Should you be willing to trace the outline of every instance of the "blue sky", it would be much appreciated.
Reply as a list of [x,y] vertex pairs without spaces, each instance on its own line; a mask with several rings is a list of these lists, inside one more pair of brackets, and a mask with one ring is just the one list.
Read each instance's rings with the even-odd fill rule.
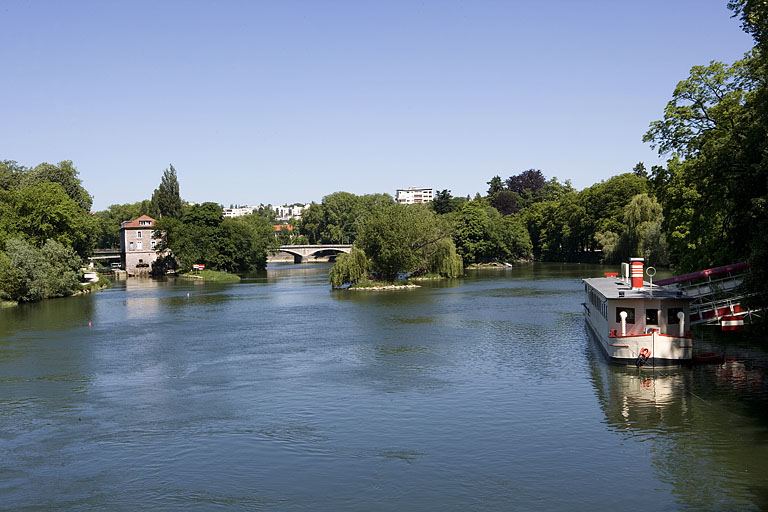
[[646,162],[647,167],[662,162],[641,139],[651,121],[659,119],[676,83],[686,77],[691,66],[715,60],[734,61],[751,47],[751,40],[730,16],[725,0],[569,1],[270,1],[54,2],[5,0],[0,6],[0,59],[4,76],[0,84],[0,157],[28,165],[72,159],[94,199],[94,209],[149,198],[170,162],[177,168],[184,200],[247,204],[316,201],[334,191],[394,193],[395,188],[423,186],[452,190],[454,195],[484,193],[492,175],[510,176],[532,167],[582,188]]

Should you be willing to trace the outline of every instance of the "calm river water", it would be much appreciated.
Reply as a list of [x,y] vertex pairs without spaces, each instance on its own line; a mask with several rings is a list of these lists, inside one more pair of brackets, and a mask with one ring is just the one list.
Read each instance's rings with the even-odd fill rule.
[[[587,334],[582,320],[582,278],[602,275],[602,266],[532,265],[502,271],[474,272],[463,280],[428,282],[420,289],[388,292],[331,292],[327,283],[327,265],[284,265],[234,285],[129,280],[101,293],[0,310],[0,510],[317,510],[340,511],[385,510],[756,510],[768,508],[768,381],[765,351],[739,337],[724,350],[737,358],[725,364],[659,372],[608,366]],[[716,339],[701,347],[724,348]]]

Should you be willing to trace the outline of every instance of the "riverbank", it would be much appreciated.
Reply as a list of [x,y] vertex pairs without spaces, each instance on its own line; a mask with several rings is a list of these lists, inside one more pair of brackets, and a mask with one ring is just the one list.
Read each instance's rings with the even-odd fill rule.
[[371,291],[394,290],[407,289],[420,288],[415,284],[410,283],[401,285],[393,284],[377,284],[369,286],[352,286],[347,289],[353,291]]
[[74,292],[73,295],[79,295],[83,294],[92,293],[96,291],[106,289],[111,287],[112,283],[109,279],[103,276],[99,276],[98,281],[83,283],[81,283],[81,289]]
[[227,272],[210,270],[203,270],[201,271],[197,271],[193,274],[181,273],[176,276],[180,278],[201,280],[209,282],[214,282],[229,283],[238,282],[242,279],[238,276]]
[[489,269],[505,269],[515,267],[512,264],[504,262],[490,262],[486,263],[479,263],[471,264],[464,269],[466,270]]

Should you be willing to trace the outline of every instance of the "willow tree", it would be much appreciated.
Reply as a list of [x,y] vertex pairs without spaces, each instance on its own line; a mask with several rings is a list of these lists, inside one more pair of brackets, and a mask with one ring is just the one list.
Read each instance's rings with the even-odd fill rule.
[[342,254],[338,256],[334,265],[329,272],[329,280],[333,288],[339,288],[346,284],[355,284],[367,278],[370,270],[370,262],[363,251],[355,247],[353,247],[349,254]]
[[379,280],[394,281],[400,273],[412,273],[424,270],[424,248],[449,236],[448,223],[424,205],[409,205],[382,202],[377,204],[357,221],[357,238],[355,244],[364,252],[371,262],[371,270]]

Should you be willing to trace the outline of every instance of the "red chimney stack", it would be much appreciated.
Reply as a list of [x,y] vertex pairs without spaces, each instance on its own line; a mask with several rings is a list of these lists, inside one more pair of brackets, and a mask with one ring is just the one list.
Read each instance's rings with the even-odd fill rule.
[[630,267],[631,285],[632,289],[643,289],[644,262],[644,258],[630,258]]

